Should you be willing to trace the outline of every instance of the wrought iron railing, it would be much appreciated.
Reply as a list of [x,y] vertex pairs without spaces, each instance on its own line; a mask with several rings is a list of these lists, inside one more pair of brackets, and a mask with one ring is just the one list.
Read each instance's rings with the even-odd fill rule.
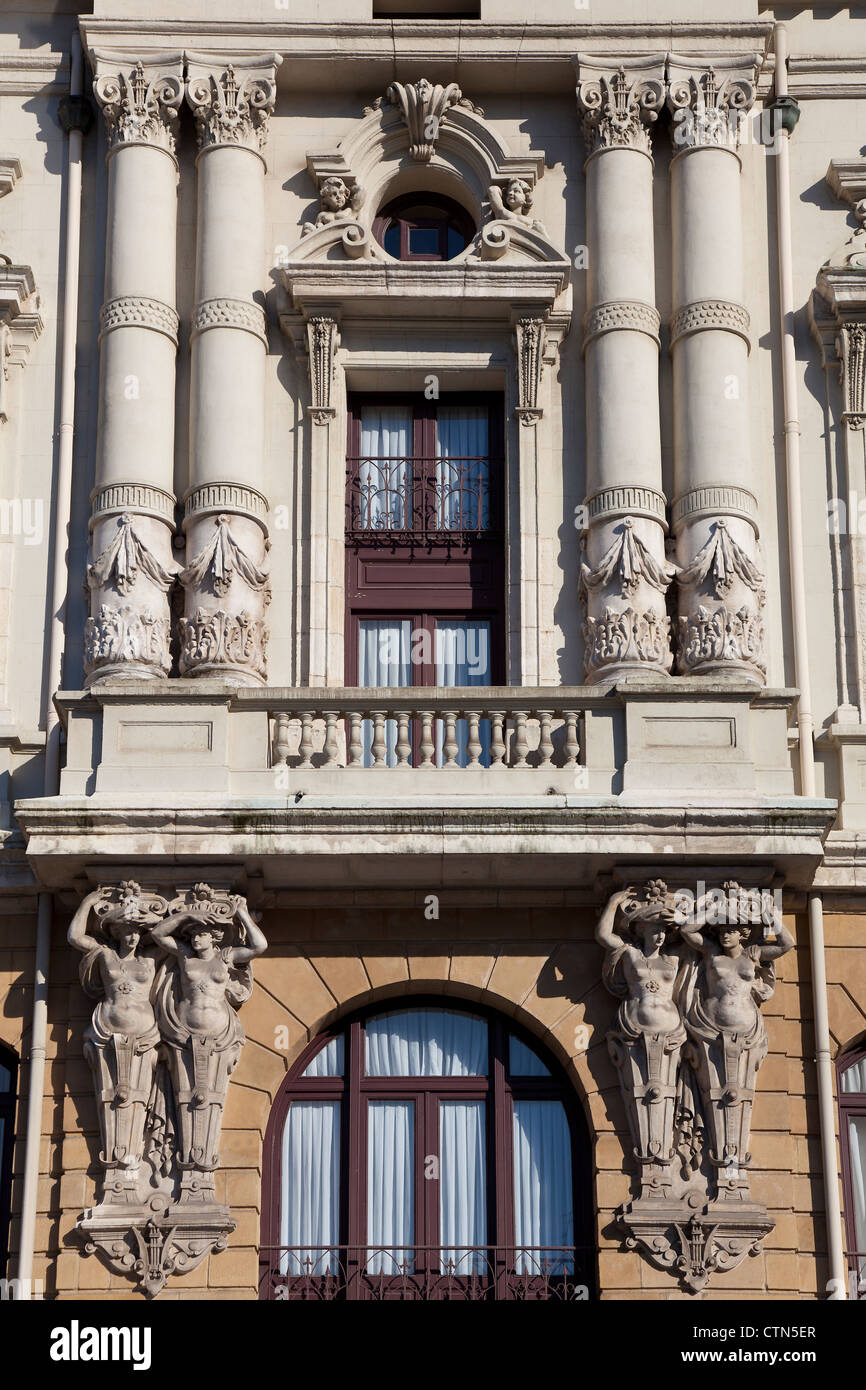
[[291,696],[281,692],[280,706],[272,711],[272,762],[296,768],[439,768],[443,770],[491,768],[575,768],[580,760],[579,726],[581,711],[562,690],[513,687],[411,688],[339,689],[307,688]]
[[267,1251],[261,1279],[261,1296],[275,1301],[575,1301],[589,1298],[589,1249],[573,1246],[541,1247],[465,1246],[460,1247],[339,1245],[335,1246],[273,1246]]
[[502,462],[485,456],[400,458],[357,456],[347,458],[347,535],[368,543],[384,538],[394,542],[422,538],[439,541],[495,534],[501,524],[494,492],[490,486],[491,476],[498,476]]
[[849,1271],[848,1290],[848,1296],[851,1301],[866,1301],[866,1251],[852,1251],[847,1253],[847,1259]]

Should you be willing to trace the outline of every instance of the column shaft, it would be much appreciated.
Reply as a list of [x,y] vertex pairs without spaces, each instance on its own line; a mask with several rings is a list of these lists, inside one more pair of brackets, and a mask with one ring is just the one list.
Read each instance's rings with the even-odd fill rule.
[[170,632],[169,593],[177,568],[172,556],[175,500],[173,491],[175,368],[178,323],[175,302],[177,175],[174,131],[183,91],[181,54],[157,55],[145,64],[121,54],[96,51],[94,91],[105,115],[109,140],[105,296],[100,318],[100,380],[96,464],[91,523],[92,562],[87,568],[92,607],[85,634],[85,663],[88,683],[107,677],[154,677],[168,675]]
[[744,302],[740,158],[737,152],[737,122],[754,98],[754,65],[729,59],[704,66],[671,59],[669,101],[674,113],[674,136],[679,149],[671,165],[671,200],[673,267],[673,314],[671,326],[674,390],[674,499],[672,513],[679,566],[678,670],[684,674],[730,674],[763,682],[766,673],[763,630],[764,578],[759,566],[757,503],[753,490],[748,393],[749,317]]
[[585,659],[588,681],[610,681],[633,672],[667,673],[672,661],[664,596],[674,572],[664,559],[665,501],[662,491],[658,384],[659,318],[655,305],[652,174],[649,127],[664,99],[664,55],[604,68],[597,59],[580,59],[578,96],[587,148],[588,291],[584,341],[587,403],[587,523],[580,589],[586,606]]
[[196,297],[191,333],[190,475],[184,517],[188,561],[181,577],[185,590],[185,615],[181,622],[181,673],[189,676],[217,675],[245,684],[265,681],[268,631],[264,616],[270,593],[265,568],[268,502],[264,490],[264,389],[267,340],[265,314],[254,298],[261,293],[264,258],[264,148],[268,116],[274,107],[277,54],[230,63],[208,55],[189,55],[188,96],[198,127]]

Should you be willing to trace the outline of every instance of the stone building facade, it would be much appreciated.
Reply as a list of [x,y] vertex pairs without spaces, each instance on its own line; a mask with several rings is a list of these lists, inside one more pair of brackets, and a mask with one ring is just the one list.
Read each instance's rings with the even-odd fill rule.
[[33,1],[0,30],[0,739],[4,774],[0,870],[0,1229],[9,1275],[48,1298],[859,1298],[866,1287],[866,776],[866,608],[863,547],[866,417],[866,21],[832,6],[677,0],[662,24],[629,0],[215,0]]

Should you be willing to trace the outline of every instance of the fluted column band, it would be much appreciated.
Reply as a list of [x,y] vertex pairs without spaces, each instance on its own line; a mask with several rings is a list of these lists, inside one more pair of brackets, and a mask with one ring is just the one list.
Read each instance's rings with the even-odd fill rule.
[[649,487],[637,485],[622,485],[601,488],[586,498],[587,518],[589,523],[619,516],[641,516],[656,521],[667,531],[665,498],[661,492]]
[[584,318],[584,328],[583,351],[595,339],[607,332],[624,330],[644,333],[660,346],[660,316],[655,307],[642,302],[627,300],[617,300],[597,304],[587,311]]
[[756,535],[759,535],[757,499],[750,491],[733,485],[720,484],[715,486],[704,486],[692,489],[676,498],[672,503],[671,516],[673,529],[677,531],[686,523],[708,516],[713,517],[721,515],[740,517],[751,525]]
[[731,332],[742,338],[750,351],[751,343],[749,334],[750,318],[748,311],[742,304],[719,299],[707,299],[688,303],[678,308],[670,320],[670,343],[671,349],[684,337],[703,330],[721,330]]
[[192,520],[208,515],[228,512],[244,515],[259,523],[267,534],[267,517],[269,509],[267,499],[255,489],[243,484],[234,482],[211,482],[189,489],[184,498],[184,530]]

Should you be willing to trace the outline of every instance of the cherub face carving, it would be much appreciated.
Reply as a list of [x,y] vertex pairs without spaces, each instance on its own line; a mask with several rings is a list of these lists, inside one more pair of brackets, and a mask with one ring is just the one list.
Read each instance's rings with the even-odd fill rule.
[[349,191],[343,180],[337,177],[330,177],[323,181],[320,191],[320,195],[323,208],[332,212],[339,212],[344,210],[349,201]]

